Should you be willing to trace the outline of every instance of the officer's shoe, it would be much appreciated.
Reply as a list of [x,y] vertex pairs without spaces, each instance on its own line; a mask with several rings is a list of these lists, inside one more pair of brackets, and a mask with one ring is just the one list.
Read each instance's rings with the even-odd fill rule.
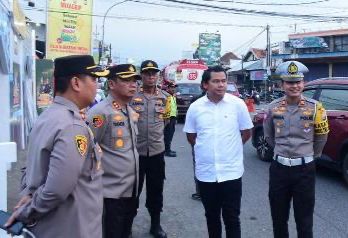
[[177,156],[176,153],[175,153],[172,151],[166,151],[165,154],[165,156],[170,157],[176,157]]
[[154,225],[156,226],[151,226],[150,233],[151,234],[156,238],[167,238],[167,236],[166,232],[162,229],[161,225]]
[[170,150],[170,152],[176,154],[178,152]]

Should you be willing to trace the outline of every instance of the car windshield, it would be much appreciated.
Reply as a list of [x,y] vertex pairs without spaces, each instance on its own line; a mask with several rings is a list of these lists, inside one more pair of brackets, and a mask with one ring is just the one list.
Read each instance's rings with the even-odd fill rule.
[[227,91],[229,92],[233,92],[237,91],[237,90],[234,84],[228,84],[227,87]]
[[178,84],[177,91],[181,94],[198,95],[202,93],[202,91],[200,87],[200,84]]

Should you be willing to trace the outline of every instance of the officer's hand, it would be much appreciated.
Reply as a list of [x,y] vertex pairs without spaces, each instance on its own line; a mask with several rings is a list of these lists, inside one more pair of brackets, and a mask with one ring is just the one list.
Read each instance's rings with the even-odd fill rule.
[[30,202],[32,198],[31,195],[26,195],[22,197],[19,202],[18,202],[14,208],[15,211],[20,207],[23,205],[24,205]]

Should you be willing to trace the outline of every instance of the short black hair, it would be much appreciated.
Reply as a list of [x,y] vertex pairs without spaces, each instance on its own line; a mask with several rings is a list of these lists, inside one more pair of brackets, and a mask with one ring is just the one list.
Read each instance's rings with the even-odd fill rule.
[[211,72],[224,72],[226,76],[227,79],[227,74],[225,70],[222,66],[218,65],[215,66],[209,67],[207,67],[209,68],[205,70],[202,76],[202,79],[201,84],[203,85],[204,83],[208,83],[208,82],[211,78]]
[[88,75],[82,74],[77,74],[79,75],[65,76],[61,76],[54,79],[54,93],[65,93],[67,90],[69,86],[70,82],[73,77],[77,77],[81,79],[83,79]]

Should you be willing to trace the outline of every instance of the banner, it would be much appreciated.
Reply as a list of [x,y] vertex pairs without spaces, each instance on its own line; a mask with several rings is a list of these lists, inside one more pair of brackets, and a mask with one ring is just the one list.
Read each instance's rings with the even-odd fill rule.
[[290,39],[290,42],[293,48],[327,48],[328,46],[328,45],[322,37],[304,37],[306,38],[296,39]]
[[48,0],[47,30],[47,35],[46,58],[49,59],[53,59],[59,57],[68,55],[91,54],[91,43],[92,19],[93,0]]
[[266,80],[268,78],[267,71],[265,70],[259,70],[257,71],[250,71],[250,80],[256,81],[257,80]]
[[221,36],[220,34],[210,33],[200,33],[199,36],[199,44],[198,53],[199,59],[200,59],[204,60],[207,65],[210,66],[218,64],[221,56]]

